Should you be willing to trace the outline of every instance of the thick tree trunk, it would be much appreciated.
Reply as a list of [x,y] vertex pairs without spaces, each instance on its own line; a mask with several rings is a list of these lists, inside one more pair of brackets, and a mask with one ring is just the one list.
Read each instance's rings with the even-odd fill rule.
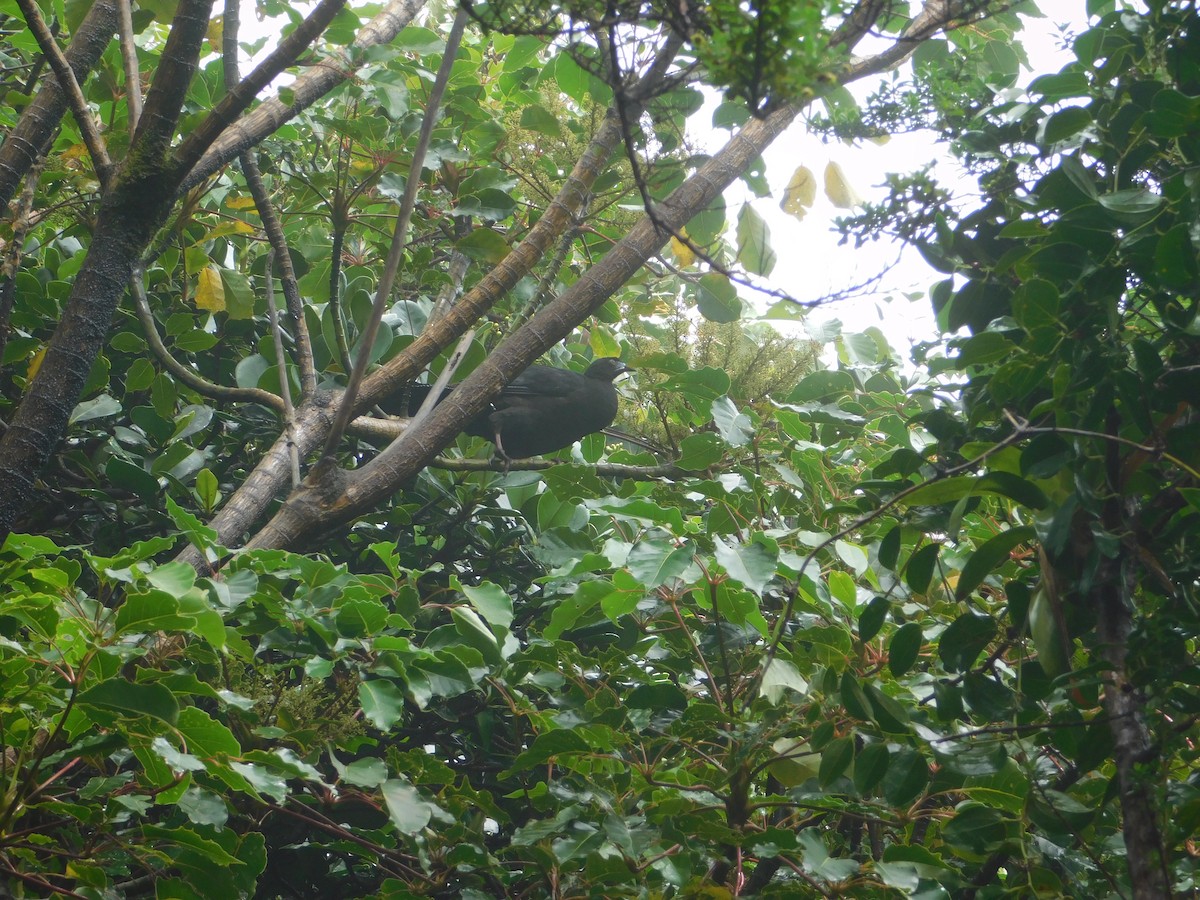
[[[1144,721],[1142,696],[1127,677],[1127,647],[1132,626],[1137,570],[1136,556],[1125,544],[1114,558],[1103,558],[1089,599],[1097,611],[1097,631],[1101,654],[1111,670],[1103,702],[1113,740],[1129,874],[1135,900],[1161,900],[1172,896],[1170,875],[1158,821],[1158,812],[1144,768],[1154,757],[1154,749]],[[1108,495],[1103,507],[1101,526],[1111,535],[1131,534],[1132,513],[1121,494],[1123,460],[1117,440],[1122,425],[1115,406],[1108,413],[1107,431],[1112,438],[1105,445]]]
[[0,439],[0,544],[5,540],[15,521],[35,496],[35,481],[66,431],[70,415],[81,394],[85,381],[108,333],[113,314],[130,278],[134,263],[172,207],[182,173],[173,168],[168,153],[176,122],[206,33],[212,0],[184,0],[180,5],[152,87],[147,96],[143,117],[126,163],[102,201],[92,245],[76,279],[61,320],[48,345],[45,357],[8,429]]
[[[1141,695],[1128,681],[1126,675],[1126,649],[1131,625],[1130,606],[1133,571],[1127,566],[1125,572],[1111,571],[1098,590],[1099,609],[1098,636],[1103,645],[1103,654],[1111,669],[1110,681],[1105,690],[1104,707],[1112,734],[1130,879],[1135,900],[1161,900],[1172,896],[1170,881],[1152,786],[1140,768],[1153,760],[1154,751],[1144,722]],[[1114,570],[1120,568],[1122,560],[1118,559],[1110,567]]]

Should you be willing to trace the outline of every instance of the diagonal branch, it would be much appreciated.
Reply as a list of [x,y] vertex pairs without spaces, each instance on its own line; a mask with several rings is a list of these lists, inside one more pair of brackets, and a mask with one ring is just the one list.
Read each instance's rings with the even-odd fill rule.
[[[522,241],[490,271],[443,317],[429,323],[415,341],[366,380],[356,408],[362,411],[410,381],[440,352],[454,341],[508,291],[530,272],[564,233],[575,225],[577,215],[590,196],[592,186],[622,137],[617,111],[610,106],[600,127],[554,198]],[[677,36],[670,36],[655,61],[636,87],[628,92],[627,103],[641,104],[660,87],[667,77],[682,42]]]
[[304,73],[290,87],[290,104],[276,97],[266,100],[250,113],[222,130],[185,177],[181,189],[186,190],[196,186],[238,156],[241,151],[254,146],[353,74],[365,61],[363,50],[389,42],[411,21],[427,0],[391,0],[374,18],[359,30],[352,44],[340,53],[332,54],[319,65]]
[[176,152],[176,158],[182,172],[189,172],[213,143],[249,106],[261,91],[277,76],[300,56],[324,30],[345,5],[346,0],[321,0],[311,13],[243,80],[229,90],[200,126],[187,136]]
[[[36,95],[23,112],[0,146],[0,209],[7,207],[25,175],[44,152],[66,108],[66,95],[57,78],[48,78],[43,82]],[[65,52],[65,57],[77,81],[81,81],[96,63],[110,40],[116,20],[116,0],[95,0]]]
[[195,72],[202,43],[207,31],[213,0],[180,0],[152,85],[145,98],[142,115],[131,145],[130,156],[139,155],[155,161],[165,158],[175,134],[181,109]]
[[[295,495],[248,544],[253,547],[296,546],[313,529],[347,521],[372,508],[452,441],[464,424],[477,415],[500,389],[605,302],[698,211],[707,207],[791,124],[802,108],[790,103],[748,123],[657,207],[653,218],[647,214],[604,257],[552,303],[504,341],[469,377],[430,414],[423,429],[392,445],[366,466],[322,482],[316,479]],[[902,39],[902,53],[894,48],[853,65],[842,81],[853,80],[892,64],[895,54],[906,55],[916,46]],[[924,34],[943,20],[944,0],[930,0],[905,34]],[[412,364],[415,347],[435,329],[430,328],[388,367],[387,375],[377,378],[380,386],[398,369]],[[450,320],[467,306],[469,295],[437,325]],[[620,130],[620,124],[606,120],[605,126]]]
[[104,142],[95,123],[72,69],[44,21],[38,8],[32,0],[17,0],[27,24],[33,34],[64,92],[85,143],[92,158],[94,167],[103,189],[107,190],[111,183],[113,167]]
[[323,458],[331,459],[355,411],[355,401],[366,371],[379,327],[396,279],[408,239],[408,232],[432,132],[441,110],[441,103],[466,25],[467,15],[461,8],[457,13],[447,39],[445,51],[427,102],[425,114],[414,150],[384,271],[380,279],[369,320],[359,337],[359,349],[333,424],[324,444]]

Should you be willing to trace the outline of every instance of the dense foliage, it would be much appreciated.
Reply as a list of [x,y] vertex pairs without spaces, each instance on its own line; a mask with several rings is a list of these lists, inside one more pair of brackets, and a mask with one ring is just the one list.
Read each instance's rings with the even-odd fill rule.
[[[1163,896],[1195,890],[1196,785],[1199,467],[1196,451],[1200,14],[1185,2],[1098,13],[1074,43],[1075,62],[1016,90],[1015,15],[961,3],[948,36],[923,27],[910,81],[897,73],[861,110],[837,83],[867,71],[837,41],[856,28],[893,36],[929,12],[902,4],[604,4],[494,4],[450,25],[434,15],[375,45],[367,10],[336,9],[317,49],[357,68],[355,76],[263,135],[235,169],[233,143],[190,148],[236,85],[237,4],[190,38],[198,68],[179,99],[177,154],[195,149],[167,198],[139,179],[157,117],[134,133],[125,55],[109,37],[77,77],[114,172],[96,161],[93,136],[67,116],[29,169],[9,178],[46,76],[28,5],[2,1],[0,193],[12,202],[0,288],[0,468],[29,472],[26,436],[70,419],[28,492],[0,483],[0,512],[19,509],[0,554],[0,883],[16,897]],[[756,323],[736,284],[769,276],[777,258],[761,215],[687,192],[722,169],[690,150],[683,122],[702,105],[701,84],[727,90],[713,120],[754,150],[728,174],[765,199],[759,148],[813,96],[823,96],[823,126],[849,136],[928,126],[948,136],[981,185],[978,203],[954,207],[925,173],[889,179],[894,196],[845,223],[848,239],[903,234],[946,276],[929,293],[946,336],[904,365],[879,333],[814,332],[836,364]],[[362,416],[322,459],[320,449],[361,345],[372,366],[361,390],[373,400],[424,365],[493,388],[544,350],[563,367],[620,354],[638,369],[620,423],[629,440],[594,435],[547,461],[497,466],[485,441],[453,437],[475,410],[444,404],[409,431]],[[128,264],[75,389],[53,355],[87,314],[95,258]],[[181,64],[187,22],[156,5],[131,15],[143,76]],[[335,66],[316,65],[257,109],[285,108]],[[796,53],[753,54],[755,27],[807,43]],[[72,7],[42,10],[69,37],[105,11],[99,0],[82,20]],[[158,219],[128,226],[138,193]],[[371,338],[372,296],[380,292],[384,326]],[[382,261],[400,247],[394,291]]]

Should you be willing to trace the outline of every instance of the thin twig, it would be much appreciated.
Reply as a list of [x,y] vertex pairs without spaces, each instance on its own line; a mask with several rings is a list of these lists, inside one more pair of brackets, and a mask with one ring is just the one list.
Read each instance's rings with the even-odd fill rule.
[[131,137],[136,131],[142,113],[142,91],[139,64],[132,23],[131,0],[117,0],[120,43],[125,72],[126,101],[129,133]]
[[[273,267],[275,252],[273,247],[269,247],[266,256],[266,266],[265,293],[279,376],[280,392],[283,403],[283,411],[285,430],[291,467],[293,489],[299,485],[301,480],[299,455],[296,437],[296,424],[295,409],[292,401],[290,381],[287,371],[287,359],[285,355],[274,289]],[[245,156],[251,155],[248,150]]]
[[[316,390],[316,374],[312,351],[290,252],[282,226],[266,188],[254,154],[248,150],[239,155],[239,161],[271,247],[266,273],[268,302],[272,321],[272,328],[277,340],[277,358],[287,426],[294,435],[294,408],[286,375],[286,359],[283,353],[277,311],[274,304],[272,257],[279,261],[280,277],[295,336],[297,361],[302,395],[309,396]],[[239,24],[237,0],[226,0],[223,51],[226,84],[236,86],[238,77],[237,38]]]
[[250,402],[257,403],[279,412],[283,412],[283,400],[276,395],[258,388],[244,388],[221,385],[210,381],[175,359],[163,343],[149,305],[143,281],[144,271],[141,265],[136,264],[131,279],[131,291],[136,312],[150,347],[165,369],[189,387],[208,398],[240,402]]

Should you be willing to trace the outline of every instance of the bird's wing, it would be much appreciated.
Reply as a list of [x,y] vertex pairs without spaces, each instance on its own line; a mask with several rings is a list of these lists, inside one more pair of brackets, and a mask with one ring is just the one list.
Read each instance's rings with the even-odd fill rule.
[[500,397],[566,397],[579,388],[585,376],[574,371],[545,366],[531,366],[517,376],[502,389]]

